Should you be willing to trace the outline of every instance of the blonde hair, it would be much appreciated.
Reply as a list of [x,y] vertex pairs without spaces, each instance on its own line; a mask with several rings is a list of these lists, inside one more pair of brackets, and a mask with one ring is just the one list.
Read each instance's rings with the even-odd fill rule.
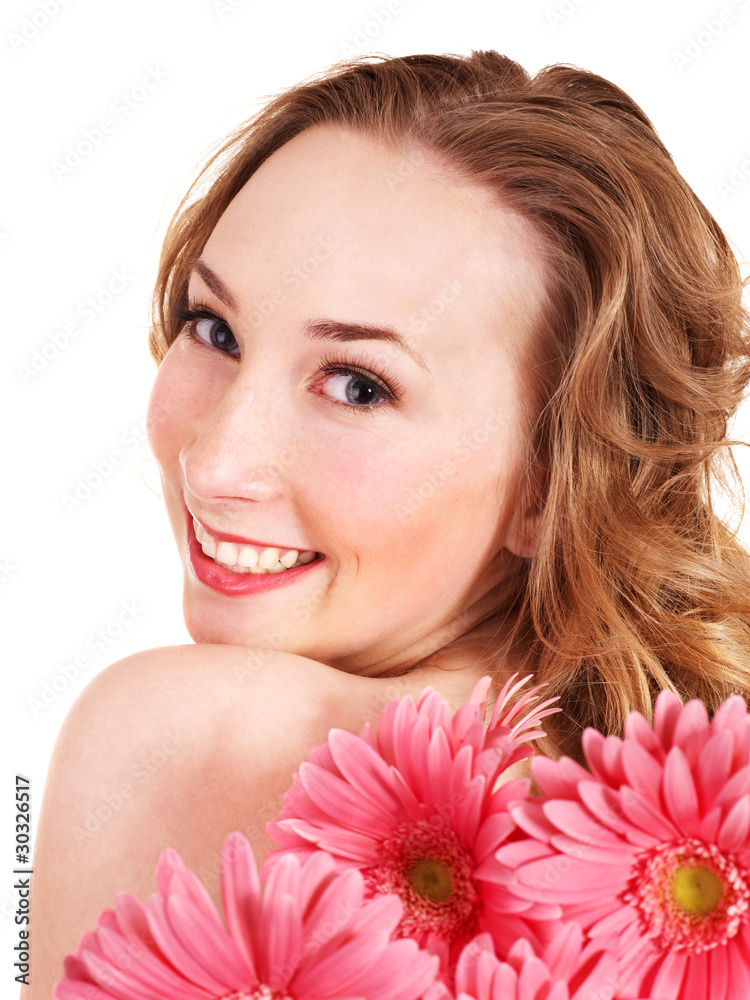
[[522,494],[528,514],[539,513],[535,555],[517,560],[493,613],[450,646],[483,646],[490,668],[512,651],[559,697],[563,712],[550,718],[547,751],[580,757],[580,735],[585,725],[620,734],[627,712],[636,709],[649,716],[656,693],[665,687],[714,707],[730,693],[750,694],[750,555],[712,509],[713,483],[730,492],[729,470],[738,475],[726,431],[750,380],[750,345],[738,263],[715,220],[685,182],[643,111],[620,88],[591,72],[565,65],[551,65],[532,77],[520,65],[492,50],[468,55],[365,56],[345,61],[273,97],[260,113],[236,130],[210,158],[181,203],[166,232],[152,305],[151,352],[158,364],[182,327],[174,312],[187,306],[188,263],[198,257],[223,211],[264,160],[302,130],[327,122],[363,132],[392,148],[424,151],[469,180],[495,190],[504,204],[533,223],[549,266],[549,301],[524,365],[532,417]]

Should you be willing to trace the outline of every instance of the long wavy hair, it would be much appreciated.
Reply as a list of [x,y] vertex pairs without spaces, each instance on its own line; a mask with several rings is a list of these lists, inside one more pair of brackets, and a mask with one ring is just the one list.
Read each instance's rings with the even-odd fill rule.
[[739,265],[715,220],[683,179],[644,112],[617,85],[579,68],[558,63],[532,76],[513,60],[490,50],[461,55],[366,56],[345,60],[281,93],[213,150],[177,209],[164,239],[152,305],[151,352],[158,364],[182,327],[174,312],[187,307],[188,263],[198,257],[222,213],[259,166],[277,149],[308,127],[329,123],[360,131],[403,154],[407,165],[421,151],[473,182],[495,190],[504,204],[533,223],[547,262],[550,288],[543,318],[524,361],[530,432],[522,490],[526,511],[539,517],[535,552],[516,561],[493,612],[450,645],[477,650],[490,671],[512,652],[559,696],[562,712],[548,720],[550,732],[540,749],[581,759],[580,737],[587,724],[618,735],[631,709],[650,717],[654,698],[665,687],[714,707],[732,692],[750,696],[750,556],[711,505],[716,486],[732,497],[739,476],[726,431],[750,380],[750,344]]

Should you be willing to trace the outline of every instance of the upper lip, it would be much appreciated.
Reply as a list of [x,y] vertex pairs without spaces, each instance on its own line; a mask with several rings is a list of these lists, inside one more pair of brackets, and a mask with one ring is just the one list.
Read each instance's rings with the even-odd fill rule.
[[195,519],[211,536],[221,541],[233,542],[242,545],[250,545],[258,549],[271,548],[276,548],[288,550],[295,549],[300,552],[309,551],[316,551],[299,546],[282,545],[278,543],[264,542],[259,541],[234,534],[220,531],[209,526],[201,519],[195,515],[186,507],[187,512],[190,517]]

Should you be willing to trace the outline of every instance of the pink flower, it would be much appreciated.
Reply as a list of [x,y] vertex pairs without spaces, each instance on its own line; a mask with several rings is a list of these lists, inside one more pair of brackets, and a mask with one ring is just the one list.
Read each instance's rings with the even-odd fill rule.
[[729,697],[709,722],[704,704],[695,700],[682,707],[675,695],[664,690],[656,701],[653,730],[639,713],[629,715],[623,740],[587,729],[582,744],[592,774],[568,758],[535,760],[531,769],[547,800],[519,803],[510,811],[531,839],[501,846],[497,858],[516,871],[507,888],[523,899],[559,901],[566,919],[577,919],[590,934],[617,934],[623,990],[661,1000],[724,1000],[750,996],[750,715],[741,696]]
[[262,892],[253,855],[245,836],[236,832],[226,839],[222,855],[222,889],[226,929],[202,883],[171,849],[162,852],[157,863],[158,893],[151,896],[145,908],[130,894],[120,893],[114,908],[102,912],[96,932],[83,934],[75,956],[65,958],[65,979],[55,985],[54,1000],[256,1000],[317,1000],[363,997],[374,1000],[417,1000],[436,978],[438,960],[421,952],[413,941],[391,940],[403,907],[393,895],[364,903],[364,882],[356,870],[337,874],[332,859],[320,851],[302,863],[294,856],[283,857]]
[[[367,724],[358,735],[333,728],[327,744],[315,749],[296,774],[277,821],[268,825],[269,833],[281,847],[305,856],[320,847],[333,855],[340,869],[354,866],[362,871],[370,894],[397,893],[405,906],[398,932],[439,953],[449,969],[476,931],[489,931],[500,949],[509,947],[519,937],[529,935],[535,942],[549,933],[560,912],[557,906],[534,905],[505,891],[506,874],[493,855],[515,826],[508,811],[508,803],[528,795],[530,780],[521,777],[492,790],[507,767],[533,753],[522,743],[544,734],[534,727],[551,712],[550,701],[538,705],[537,687],[509,708],[508,703],[528,678],[512,687],[509,681],[500,693],[486,732],[484,725],[490,677],[484,677],[453,718],[445,700],[430,687],[422,691],[416,703],[409,697],[389,703],[380,715],[375,737]],[[285,852],[273,851],[268,853],[263,872],[272,871]]]
[[474,938],[463,950],[457,963],[454,994],[438,980],[425,996],[425,1000],[604,1000],[613,996],[618,974],[616,957],[603,939],[586,943],[580,925],[571,923],[562,926],[540,955],[536,954],[527,940],[521,938],[513,945],[504,962],[496,956],[490,935],[483,933]]

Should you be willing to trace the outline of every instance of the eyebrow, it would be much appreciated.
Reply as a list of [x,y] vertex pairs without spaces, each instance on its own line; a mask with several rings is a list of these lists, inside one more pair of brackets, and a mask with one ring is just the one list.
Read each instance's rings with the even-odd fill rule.
[[389,327],[381,327],[368,324],[350,323],[326,319],[307,321],[303,327],[303,331],[306,336],[312,339],[325,339],[345,342],[363,340],[377,340],[390,342],[396,345],[429,374],[430,370],[419,351],[411,345],[400,333]]
[[[329,319],[307,320],[303,326],[303,334],[310,339],[324,339],[340,342],[367,340],[387,341],[394,344],[430,375],[430,370],[420,352],[400,333],[391,327],[357,323],[341,322]],[[189,273],[196,272],[215,296],[234,312],[239,312],[236,300],[225,284],[203,260],[198,259],[188,262]]]
[[206,285],[218,299],[234,312],[238,312],[236,300],[227,287],[209,266],[202,259],[197,259],[188,262],[188,274],[194,272],[198,274]]

